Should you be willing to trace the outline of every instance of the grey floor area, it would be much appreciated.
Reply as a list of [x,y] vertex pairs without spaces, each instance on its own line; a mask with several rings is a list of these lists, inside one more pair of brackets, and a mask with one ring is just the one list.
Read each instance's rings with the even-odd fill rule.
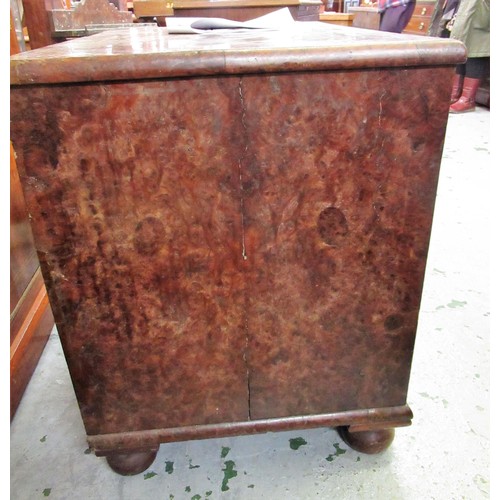
[[314,499],[490,499],[489,454],[490,441],[489,418],[489,350],[490,312],[489,289],[489,219],[488,207],[490,151],[489,139],[490,113],[483,107],[472,113],[450,116],[444,152],[408,399],[414,414],[413,426],[398,429],[392,446],[381,455],[364,455],[350,449],[343,443],[335,430],[329,428],[177,443],[161,445],[157,458],[148,471],[132,477],[122,477],[111,471],[103,458],[97,458],[88,450],[84,430],[56,331],[52,334],[11,426],[11,499],[22,500],[43,498],[56,499],[198,500],[227,499],[249,500]]

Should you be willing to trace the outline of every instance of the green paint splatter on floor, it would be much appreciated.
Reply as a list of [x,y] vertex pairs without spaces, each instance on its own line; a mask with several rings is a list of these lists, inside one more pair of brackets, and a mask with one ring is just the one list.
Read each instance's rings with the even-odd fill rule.
[[202,499],[201,495],[197,494],[196,494],[192,496],[191,499],[192,500],[202,500]]
[[40,440],[41,443],[46,442],[46,440],[47,436],[45,434]]
[[221,458],[225,458],[228,454],[231,448],[229,447],[222,447],[221,452]]
[[189,459],[189,469],[193,469],[200,468],[200,465],[193,465],[192,463],[192,459]]
[[468,303],[465,301],[459,301],[454,299],[453,298],[451,302],[446,305],[451,308],[463,307]]
[[191,488],[190,486],[186,486],[185,488],[185,492],[191,492]]
[[224,462],[225,466],[225,468],[221,470],[224,472],[224,478],[223,478],[221,490],[224,491],[228,491],[229,489],[228,484],[229,480],[237,476],[238,472],[234,469],[235,465],[234,461],[230,460]]
[[92,453],[92,450],[89,448],[88,448],[84,451],[85,452],[83,453],[87,455]]
[[167,474],[172,474],[174,470],[174,462],[172,461],[165,461],[165,472],[169,473]]
[[306,445],[308,443],[301,437],[297,437],[299,438],[295,438],[289,439],[290,447],[293,450],[298,450],[300,446]]
[[249,488],[253,489],[255,486],[254,484],[251,484],[246,487]]
[[437,307],[436,308],[435,310],[445,309],[445,306],[441,305]]
[[[423,397],[431,400],[435,402],[439,400],[440,399],[439,396],[432,396],[425,392],[420,392],[422,393],[418,393],[419,395]],[[443,403],[446,400],[442,400]]]
[[157,475],[158,474],[153,471],[149,472],[144,474],[144,480],[149,479]]
[[211,496],[213,492],[211,491],[207,491],[206,493],[205,491],[205,496],[207,497]]
[[327,461],[331,462],[337,457],[345,453],[346,453],[347,450],[341,448],[339,443],[333,443],[333,445],[336,451],[334,452],[336,453],[331,454],[327,457],[326,458]]
[[45,488],[43,491],[43,495],[46,497],[48,497],[49,496],[51,492],[51,488]]
[[361,459],[359,455],[356,460],[356,462],[359,462]]
[[335,454],[335,456],[339,456],[346,453],[347,450],[341,448],[339,443],[333,443],[333,445],[336,451]]
[[436,268],[434,268],[433,271],[440,274],[445,275],[447,274],[445,272],[440,270]]

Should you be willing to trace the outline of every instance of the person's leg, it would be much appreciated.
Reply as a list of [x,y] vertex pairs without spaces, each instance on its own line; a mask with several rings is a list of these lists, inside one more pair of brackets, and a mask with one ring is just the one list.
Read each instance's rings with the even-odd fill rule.
[[473,111],[475,110],[475,100],[477,91],[483,78],[486,74],[489,62],[489,57],[482,57],[480,58],[469,58],[465,64],[465,75],[463,80],[463,84],[461,96],[455,103],[450,106],[450,113],[461,113]]
[[413,2],[405,6],[390,7],[382,13],[379,28],[380,31],[384,31],[397,33],[401,33],[406,27],[414,11],[416,3]]
[[457,66],[452,85],[452,90],[450,102],[450,105],[458,101],[462,94],[463,83],[466,70],[466,64],[462,64]]

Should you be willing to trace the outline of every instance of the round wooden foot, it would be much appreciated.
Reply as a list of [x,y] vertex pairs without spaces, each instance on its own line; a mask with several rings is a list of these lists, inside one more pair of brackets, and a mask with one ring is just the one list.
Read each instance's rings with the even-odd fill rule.
[[355,450],[367,454],[376,454],[381,452],[388,448],[394,439],[395,432],[393,428],[373,430],[369,431],[350,432],[348,427],[339,427],[337,430],[345,443]]
[[111,469],[119,474],[127,476],[141,473],[149,467],[154,461],[156,457],[158,449],[151,450],[123,453],[117,453],[106,456],[106,459]]

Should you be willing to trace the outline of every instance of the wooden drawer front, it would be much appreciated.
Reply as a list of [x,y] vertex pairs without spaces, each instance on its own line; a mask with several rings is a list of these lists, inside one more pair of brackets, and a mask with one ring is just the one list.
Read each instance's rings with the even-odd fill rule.
[[420,16],[431,18],[433,14],[435,8],[435,4],[436,3],[432,2],[427,3],[419,2],[416,6],[415,10],[413,14],[413,17]]
[[406,33],[416,34],[427,35],[430,27],[431,22],[431,18],[423,17],[412,17],[405,30],[403,31]]
[[429,31],[435,7],[435,2],[418,2],[415,8],[413,15],[404,31],[404,33],[427,35]]

